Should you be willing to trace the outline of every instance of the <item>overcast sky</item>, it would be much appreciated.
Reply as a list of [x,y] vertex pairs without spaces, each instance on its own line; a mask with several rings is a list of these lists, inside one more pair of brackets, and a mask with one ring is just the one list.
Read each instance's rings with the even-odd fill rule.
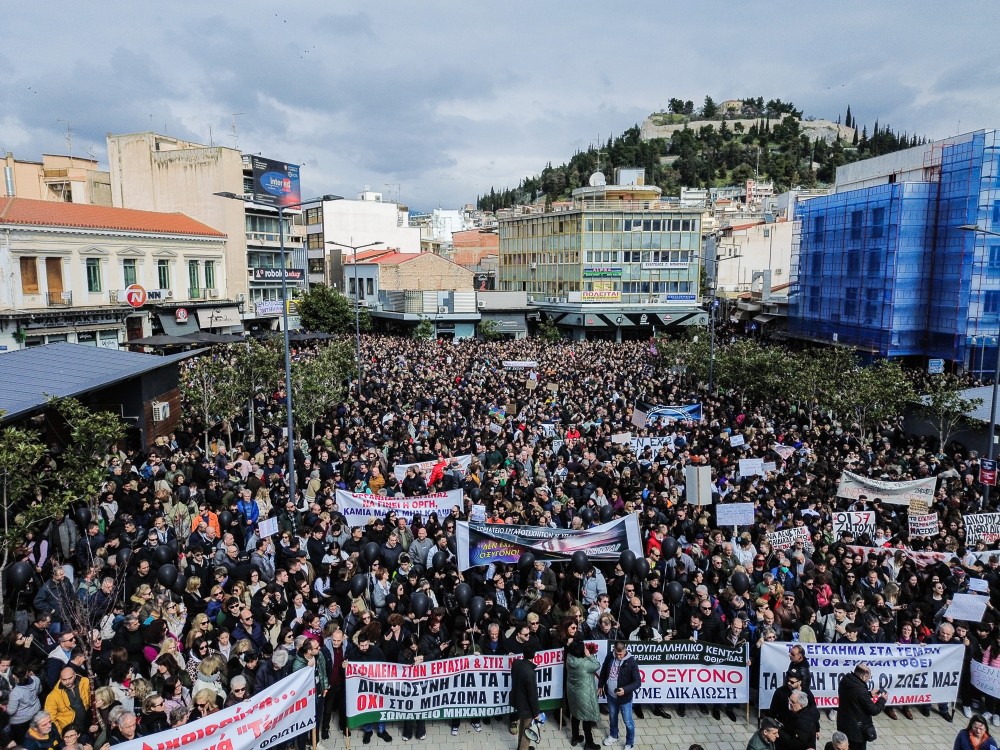
[[792,101],[809,115],[834,119],[850,105],[860,124],[878,121],[933,138],[1000,125],[1000,72],[995,49],[1000,7],[995,0],[880,2],[845,0],[833,5],[810,2],[662,3],[429,1],[312,2],[158,2],[108,0],[77,2],[4,2],[0,36],[0,150],[34,161],[43,153],[67,153],[66,130],[71,127],[74,155],[92,153],[106,166],[105,134],[153,130],[173,136],[225,145],[302,165],[303,196],[332,192],[353,198],[366,184],[417,209],[457,207],[494,187],[514,186],[523,177],[638,123],[673,97],[696,101],[760,96]]

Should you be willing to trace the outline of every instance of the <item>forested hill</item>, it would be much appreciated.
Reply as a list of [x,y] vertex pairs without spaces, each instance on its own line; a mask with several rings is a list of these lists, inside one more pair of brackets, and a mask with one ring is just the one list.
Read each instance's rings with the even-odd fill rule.
[[794,186],[813,187],[833,182],[837,166],[922,144],[927,140],[880,125],[877,119],[870,129],[864,124],[860,129],[848,105],[841,130],[841,117],[833,124],[833,137],[820,136],[800,110],[780,100],[744,99],[724,109],[707,96],[703,106],[696,109],[691,101],[671,100],[669,111],[651,114],[642,128],[638,124],[603,145],[575,153],[567,162],[558,166],[547,164],[538,176],[525,177],[517,188],[497,187],[478,197],[477,206],[484,210],[495,210],[542,199],[549,201],[568,197],[573,189],[586,185],[590,175],[599,169],[611,179],[617,167],[644,167],[646,183],[660,186],[665,196],[678,195],[681,187],[712,187],[742,184],[759,170],[760,179],[773,181],[778,192]]

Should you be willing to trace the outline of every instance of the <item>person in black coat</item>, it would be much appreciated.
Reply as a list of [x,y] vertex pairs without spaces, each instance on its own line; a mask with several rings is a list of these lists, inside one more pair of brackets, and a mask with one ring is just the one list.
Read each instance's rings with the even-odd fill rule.
[[538,690],[534,659],[536,652],[533,644],[527,643],[523,650],[523,658],[515,661],[511,668],[511,687],[509,695],[509,703],[518,719],[518,750],[529,750],[529,741],[525,731],[533,720],[540,717],[540,710],[538,700]]
[[615,642],[605,659],[600,672],[598,684],[598,695],[606,695],[609,711],[610,737],[617,740],[618,736],[618,716],[620,712],[626,728],[626,746],[635,747],[635,727],[632,709],[632,703],[635,693],[641,686],[641,674],[635,659],[628,651],[626,642],[620,640]]
[[871,679],[871,669],[863,662],[857,665],[852,673],[846,675],[841,679],[838,689],[839,704],[837,718],[837,729],[848,736],[850,750],[866,750],[868,728],[873,726],[872,718],[884,709],[886,701],[886,693],[882,691],[869,691],[867,682]]
[[810,703],[809,697],[803,690],[796,690],[791,693],[788,703],[789,711],[787,719],[780,732],[777,744],[778,750],[808,750],[816,747],[818,734],[820,729],[820,721],[818,709]]

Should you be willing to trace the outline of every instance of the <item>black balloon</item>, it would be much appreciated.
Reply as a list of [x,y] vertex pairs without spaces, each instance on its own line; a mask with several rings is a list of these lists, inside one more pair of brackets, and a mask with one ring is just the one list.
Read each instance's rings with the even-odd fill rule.
[[621,551],[619,558],[619,565],[624,573],[627,575],[633,572],[636,559],[635,553],[628,549]]
[[592,524],[594,518],[592,509],[589,507],[584,507],[580,512],[580,516],[584,526],[588,526]]
[[684,596],[684,589],[682,584],[677,581],[673,581],[667,586],[666,591],[667,597],[671,603],[676,604],[680,603]]
[[421,592],[416,592],[411,595],[410,602],[412,611],[417,619],[423,618],[428,613],[430,606],[430,598]]
[[675,538],[668,536],[661,543],[661,549],[665,559],[673,558],[676,554],[679,547]]
[[367,567],[371,567],[372,563],[378,559],[380,551],[379,545],[375,542],[369,542],[361,549],[361,557]]
[[28,561],[21,561],[11,566],[8,572],[8,588],[12,590],[21,589],[27,586],[32,579],[34,572],[33,566]]
[[752,583],[746,573],[742,572],[736,572],[731,579],[731,584],[736,593],[743,595],[748,592]]
[[643,580],[650,574],[650,567],[647,558],[637,558],[633,566],[633,574],[641,580]]
[[478,487],[473,487],[468,493],[470,499],[473,503],[478,504],[481,499],[481,489]]
[[530,571],[535,562],[535,557],[533,553],[529,551],[525,551],[520,554],[517,564],[518,570],[525,572]]
[[218,519],[220,526],[220,528],[225,529],[229,528],[235,520],[235,518],[231,512],[226,509],[218,514]]
[[179,575],[178,570],[173,564],[167,564],[160,567],[157,572],[157,581],[163,586],[168,589],[172,587],[176,581]]
[[182,574],[179,573],[174,583],[170,588],[171,591],[178,596],[182,596],[185,592],[187,582],[186,577]]
[[116,553],[117,564],[119,568],[123,569],[128,565],[132,558],[133,554],[133,550],[129,547],[123,547]]
[[611,521],[613,516],[614,511],[613,508],[610,504],[606,504],[600,508],[599,516],[602,523],[607,523]]
[[447,547],[453,554],[457,555],[457,541],[455,535],[447,538]]
[[486,603],[484,598],[480,596],[477,596],[472,598],[469,605],[469,615],[470,619],[474,624],[481,620],[486,611]]
[[440,550],[435,552],[432,558],[432,565],[435,570],[442,570],[447,565],[448,555],[445,551]]
[[458,584],[455,590],[455,597],[457,602],[461,608],[468,608],[473,596],[472,588],[465,582]]
[[571,565],[573,570],[581,574],[586,572],[590,566],[590,562],[586,553],[582,550],[578,550],[573,553],[571,560]]
[[153,560],[159,565],[169,564],[174,557],[174,554],[169,546],[161,544],[154,548],[153,553]]
[[92,519],[92,514],[90,508],[87,506],[83,506],[76,509],[74,517],[81,531],[84,531]]
[[367,576],[363,573],[357,573],[351,578],[350,588],[351,592],[354,597],[359,597],[367,590]]

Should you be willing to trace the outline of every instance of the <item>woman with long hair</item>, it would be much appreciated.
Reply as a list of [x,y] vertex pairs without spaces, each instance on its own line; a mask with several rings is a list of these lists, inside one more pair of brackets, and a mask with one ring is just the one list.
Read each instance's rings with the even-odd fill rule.
[[[566,695],[571,718],[571,745],[576,745],[583,741],[585,750],[598,750],[599,746],[594,740],[593,731],[600,719],[597,689],[597,674],[600,669],[600,664],[596,657],[596,646],[592,644],[585,644],[582,638],[570,637],[565,647],[566,665]],[[583,735],[579,734],[582,723]]]

